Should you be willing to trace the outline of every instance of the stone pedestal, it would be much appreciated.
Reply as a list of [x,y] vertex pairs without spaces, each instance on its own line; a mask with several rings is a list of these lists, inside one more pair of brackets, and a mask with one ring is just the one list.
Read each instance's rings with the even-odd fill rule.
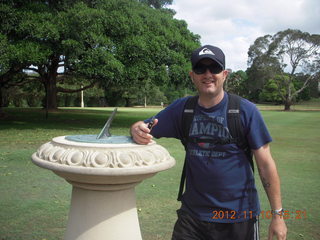
[[136,201],[134,187],[146,178],[151,177],[160,171],[166,170],[174,165],[175,161],[164,148],[154,142],[148,145],[139,145],[132,143],[119,144],[89,143],[69,141],[64,136],[56,138],[40,147],[37,152],[32,155],[32,161],[37,165],[44,168],[49,169],[73,185],[72,196],[67,228],[64,240],[142,240],[141,236],[136,206]]
[[69,214],[67,229],[65,239],[70,240],[74,239],[81,240],[120,239],[141,239],[141,235],[139,226],[134,188],[116,191],[94,191],[73,187],[72,194],[71,206]]

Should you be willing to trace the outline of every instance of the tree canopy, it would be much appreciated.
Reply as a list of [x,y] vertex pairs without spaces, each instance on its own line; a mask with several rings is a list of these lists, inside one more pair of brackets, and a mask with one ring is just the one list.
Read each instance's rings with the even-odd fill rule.
[[248,63],[249,67],[247,71],[252,91],[256,91],[258,95],[264,90],[264,95],[268,92],[267,89],[263,89],[266,84],[273,91],[277,91],[275,99],[281,99],[285,106],[285,110],[289,110],[295,98],[309,85],[311,81],[319,78],[320,67],[320,35],[316,34],[311,34],[297,30],[288,29],[279,32],[272,36],[268,35],[258,38],[250,47],[248,53]]
[[[140,86],[150,86],[167,84],[178,85],[186,85],[190,51],[199,46],[199,36],[192,33],[187,29],[187,25],[184,21],[173,19],[174,12],[163,8],[161,8],[172,1],[142,1],[120,0],[80,1],[61,0],[57,1],[48,1],[6,1],[6,3],[0,3],[0,43],[1,47],[0,68],[0,87],[5,88],[30,81],[39,81],[43,84],[47,97],[47,108],[57,108],[57,92],[73,92],[88,88],[97,84],[105,89],[108,94],[112,91],[117,91],[120,96],[141,91],[149,91]],[[72,85],[72,89],[65,87]]]

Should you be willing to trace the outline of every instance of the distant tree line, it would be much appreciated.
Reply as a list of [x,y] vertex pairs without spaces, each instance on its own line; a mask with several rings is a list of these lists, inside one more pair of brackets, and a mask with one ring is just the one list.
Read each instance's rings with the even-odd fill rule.
[[[151,0],[81,0],[37,1],[10,0],[0,3],[0,108],[11,105],[18,106],[41,106],[54,109],[60,106],[80,106],[80,90],[85,90],[85,106],[130,106],[135,105],[169,103],[176,98],[195,93],[187,73],[191,67],[189,57],[192,50],[200,46],[200,36],[188,31],[186,21],[174,19],[175,12],[165,7],[173,1]],[[291,105],[296,101],[319,97],[319,58],[320,36],[290,29],[272,35],[258,37],[248,50],[248,68],[244,71],[231,72],[225,84],[227,90],[248,98],[255,102],[271,102],[285,105],[285,110],[289,110]]]

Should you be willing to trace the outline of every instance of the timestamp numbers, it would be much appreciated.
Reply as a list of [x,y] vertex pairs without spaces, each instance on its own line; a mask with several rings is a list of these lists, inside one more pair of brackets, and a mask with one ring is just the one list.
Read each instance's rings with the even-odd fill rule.
[[[283,214],[281,217],[286,220],[289,219],[294,219],[298,220],[301,219],[305,219],[307,218],[307,214],[306,210],[299,210],[293,211],[285,210],[284,209]],[[271,219],[273,215],[271,211],[272,210],[264,211],[262,210],[260,214],[260,218],[263,219]]]
[[[254,218],[253,212],[251,211],[243,211],[239,212],[233,211],[234,210],[230,211],[214,210],[216,211],[212,211],[213,216],[210,218],[215,219],[229,219],[233,220],[241,218],[246,219],[250,219]],[[290,219],[294,219],[298,220],[307,218],[307,211],[305,210],[298,210],[294,211],[284,210],[282,215],[281,216],[284,220]],[[262,219],[271,219],[273,216],[271,209],[266,211],[262,210],[260,213],[259,218]]]
[[241,218],[246,219],[251,219],[255,216],[253,216],[253,211],[244,211],[238,212],[233,210],[229,211],[215,210],[211,212],[213,213],[212,219],[229,219],[233,220]]

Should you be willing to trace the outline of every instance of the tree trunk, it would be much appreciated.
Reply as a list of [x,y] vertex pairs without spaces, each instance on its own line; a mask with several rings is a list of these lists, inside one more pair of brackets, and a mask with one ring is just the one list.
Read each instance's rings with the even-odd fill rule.
[[2,92],[2,88],[0,85],[0,120],[2,117],[3,119],[5,115],[3,109],[3,101]]
[[131,105],[131,103],[130,98],[125,98],[125,103],[126,101],[125,106],[126,107],[130,107]]
[[290,111],[290,108],[292,104],[292,92],[291,85],[292,81],[290,78],[287,84],[287,87],[286,92],[284,106],[285,104],[284,110],[286,111]]
[[292,102],[290,98],[289,100],[288,97],[285,101],[284,106],[285,104],[284,109],[284,111],[290,111],[291,109]]
[[48,78],[50,79],[46,79],[45,83],[46,97],[46,101],[45,105],[48,110],[56,110],[57,108],[57,92],[56,79],[52,79]]
[[59,64],[59,58],[54,56],[51,59],[51,64],[47,67],[48,71],[41,77],[45,78],[43,80],[45,87],[44,85],[46,92],[46,101],[45,105],[47,110],[56,110],[58,106],[57,103],[57,92],[58,94],[57,87],[57,78],[58,74],[57,72]]
[[2,91],[3,91],[1,85],[0,87],[0,108],[1,110],[3,106],[3,102]]

